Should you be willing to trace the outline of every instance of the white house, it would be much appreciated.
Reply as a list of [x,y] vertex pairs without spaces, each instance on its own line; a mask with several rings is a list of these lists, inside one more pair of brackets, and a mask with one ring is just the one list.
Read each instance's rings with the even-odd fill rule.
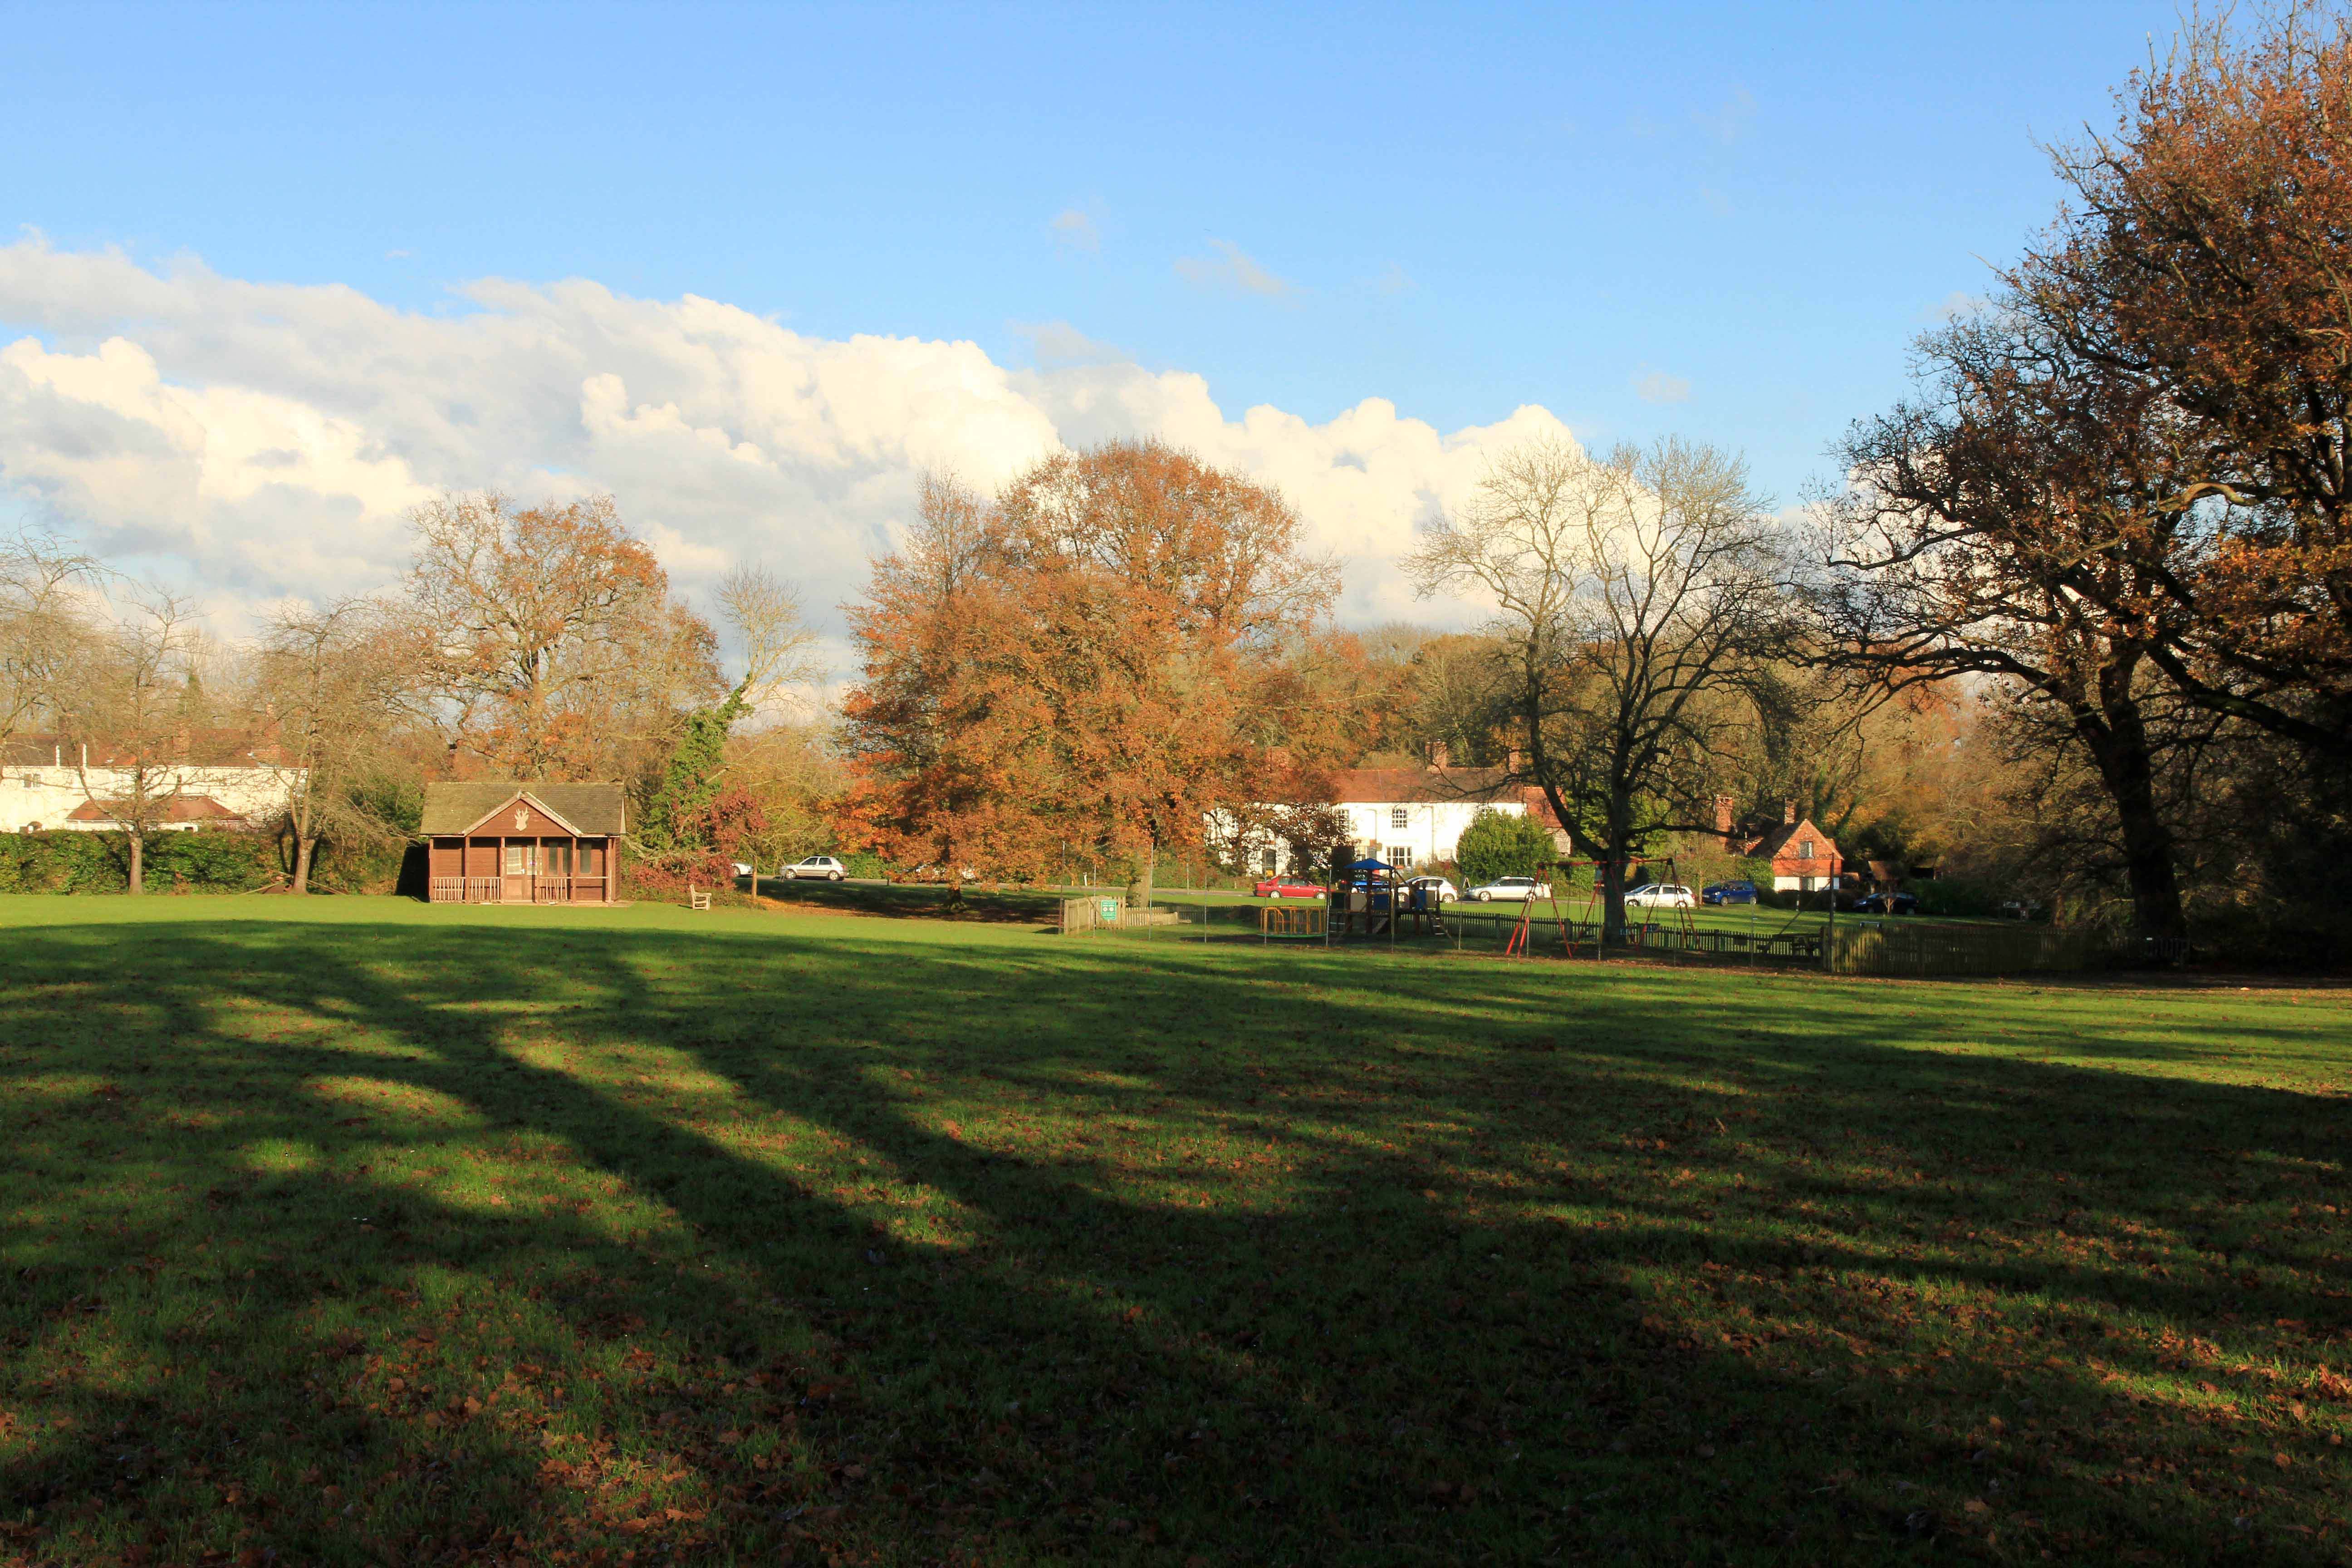
[[[111,831],[119,827],[107,806],[132,791],[131,771],[114,764],[105,747],[61,742],[47,736],[10,742],[0,755],[0,833],[52,830]],[[167,831],[190,831],[204,826],[268,824],[283,813],[301,770],[282,766],[251,752],[205,746],[192,752],[192,761],[171,766],[160,782],[151,769],[150,795],[179,789],[180,800],[157,828]]]
[[[1550,830],[1562,855],[1569,851],[1569,840],[1538,790],[1508,782],[1511,773],[1504,769],[1449,766],[1441,747],[1434,762],[1423,768],[1360,768],[1342,771],[1333,776],[1333,803],[1347,818],[1355,849],[1402,868],[1454,860],[1459,837],[1482,810],[1512,816],[1536,815]],[[1251,869],[1276,871],[1295,870],[1292,846],[1277,837],[1244,847]]]

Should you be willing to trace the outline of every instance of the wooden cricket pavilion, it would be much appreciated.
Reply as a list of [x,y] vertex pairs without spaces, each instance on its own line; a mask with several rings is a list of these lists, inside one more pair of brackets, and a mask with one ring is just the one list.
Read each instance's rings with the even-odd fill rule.
[[617,857],[625,830],[625,801],[619,784],[565,784],[504,781],[427,784],[418,836],[427,840],[429,900],[435,902],[553,904],[609,904],[616,901]]

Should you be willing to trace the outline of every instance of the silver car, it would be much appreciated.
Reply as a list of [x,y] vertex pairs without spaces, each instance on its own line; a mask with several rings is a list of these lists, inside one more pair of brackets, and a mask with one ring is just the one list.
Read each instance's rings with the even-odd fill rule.
[[1512,876],[1500,878],[1493,882],[1471,889],[1467,897],[1476,901],[1545,900],[1551,898],[1551,889],[1549,884],[1538,882],[1531,877]]
[[826,854],[808,857],[800,862],[785,865],[779,875],[785,879],[822,879],[833,882],[841,882],[846,875],[846,867],[838,859]]

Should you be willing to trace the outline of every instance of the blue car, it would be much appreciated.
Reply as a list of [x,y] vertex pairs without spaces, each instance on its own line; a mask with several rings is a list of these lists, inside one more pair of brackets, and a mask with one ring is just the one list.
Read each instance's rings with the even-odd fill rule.
[[1758,889],[1752,880],[1736,880],[1708,885],[1702,889],[1701,898],[1704,903],[1710,905],[1751,904],[1758,902]]

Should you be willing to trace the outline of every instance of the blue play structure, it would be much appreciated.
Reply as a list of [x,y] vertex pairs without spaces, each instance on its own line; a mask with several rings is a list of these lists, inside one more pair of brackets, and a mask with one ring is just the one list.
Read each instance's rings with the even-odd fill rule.
[[1401,923],[1410,920],[1416,933],[1424,930],[1434,935],[1444,935],[1441,902],[1429,889],[1410,887],[1394,867],[1376,858],[1367,857],[1341,868],[1328,895],[1327,929],[1331,939],[1387,936],[1392,943]]

